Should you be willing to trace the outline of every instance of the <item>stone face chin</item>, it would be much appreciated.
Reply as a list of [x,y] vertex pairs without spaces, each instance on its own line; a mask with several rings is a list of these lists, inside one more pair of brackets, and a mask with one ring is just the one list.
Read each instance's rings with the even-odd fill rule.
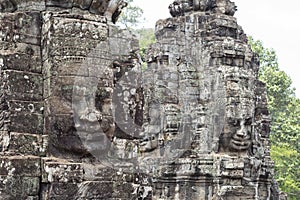
[[0,184],[0,199],[73,199],[158,199],[162,200],[243,199],[285,199],[284,195],[280,196],[277,185],[273,178],[273,162],[270,158],[269,123],[265,85],[258,80],[258,60],[247,43],[247,37],[233,16],[236,8],[230,0],[176,0],[169,8],[173,17],[158,21],[155,28],[156,42],[150,45],[146,56],[147,69],[142,70],[137,39],[128,30],[121,30],[113,24],[126,4],[121,0],[44,0],[1,0],[0,5]]

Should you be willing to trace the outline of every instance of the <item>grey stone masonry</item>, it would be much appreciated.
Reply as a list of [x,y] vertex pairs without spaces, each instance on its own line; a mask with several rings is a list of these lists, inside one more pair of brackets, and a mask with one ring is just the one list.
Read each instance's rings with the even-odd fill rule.
[[111,200],[147,199],[160,200],[286,200],[285,195],[279,191],[274,176],[274,164],[270,157],[270,120],[267,104],[265,84],[258,80],[259,60],[247,43],[247,37],[233,16],[236,10],[235,4],[228,0],[176,0],[169,7],[171,18],[157,21],[155,29],[156,42],[150,45],[147,52],[147,68],[142,70],[138,41],[133,34],[114,25],[127,3],[121,0],[0,0],[0,199],[15,200]]

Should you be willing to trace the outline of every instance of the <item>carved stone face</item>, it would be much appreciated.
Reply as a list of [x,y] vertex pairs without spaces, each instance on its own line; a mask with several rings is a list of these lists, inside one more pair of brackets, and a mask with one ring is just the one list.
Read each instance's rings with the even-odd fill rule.
[[[246,72],[248,78],[241,77],[234,79],[228,79],[226,82],[226,92],[227,98],[225,108],[225,118],[223,128],[220,139],[220,151],[231,152],[245,152],[250,149],[253,140],[252,135],[253,131],[252,129],[252,125],[254,121],[255,107],[254,95],[252,86],[251,81],[251,74],[248,72]],[[237,73],[242,73],[242,71],[237,71]]]
[[231,151],[236,152],[234,151],[240,152],[245,151],[249,149],[252,143],[251,134],[251,130],[252,118],[242,119],[238,119],[228,118],[225,125],[223,132],[221,136],[221,147],[222,147],[224,151]]

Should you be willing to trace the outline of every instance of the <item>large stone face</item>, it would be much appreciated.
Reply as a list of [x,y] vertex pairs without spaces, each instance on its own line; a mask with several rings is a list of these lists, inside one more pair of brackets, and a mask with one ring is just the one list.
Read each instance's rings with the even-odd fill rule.
[[169,7],[172,18],[157,21],[155,34],[157,41],[149,47],[147,54],[147,69],[142,70],[138,51],[138,42],[130,32],[118,29],[110,22],[115,22],[125,4],[122,0],[66,0],[62,1],[46,0],[2,0],[0,4],[0,149],[0,199],[58,199],[181,199],[203,200],[208,199],[282,199],[273,178],[273,163],[270,158],[269,117],[264,84],[257,79],[259,66],[258,59],[250,49],[245,35],[233,16],[236,9],[234,3],[228,0],[176,0]]

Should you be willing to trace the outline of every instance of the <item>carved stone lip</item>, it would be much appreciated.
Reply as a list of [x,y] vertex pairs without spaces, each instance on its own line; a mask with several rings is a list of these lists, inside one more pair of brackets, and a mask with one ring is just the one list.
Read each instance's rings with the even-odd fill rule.
[[242,136],[234,135],[232,138],[232,140],[234,140],[238,142],[241,142],[250,140],[251,138],[249,134],[246,135],[241,137]]
[[245,142],[233,140],[231,141],[234,145],[243,146],[247,146],[250,144],[250,140],[249,142]]
[[240,141],[232,139],[230,143],[230,147],[231,149],[240,150],[246,150],[250,147],[251,143],[251,141]]

